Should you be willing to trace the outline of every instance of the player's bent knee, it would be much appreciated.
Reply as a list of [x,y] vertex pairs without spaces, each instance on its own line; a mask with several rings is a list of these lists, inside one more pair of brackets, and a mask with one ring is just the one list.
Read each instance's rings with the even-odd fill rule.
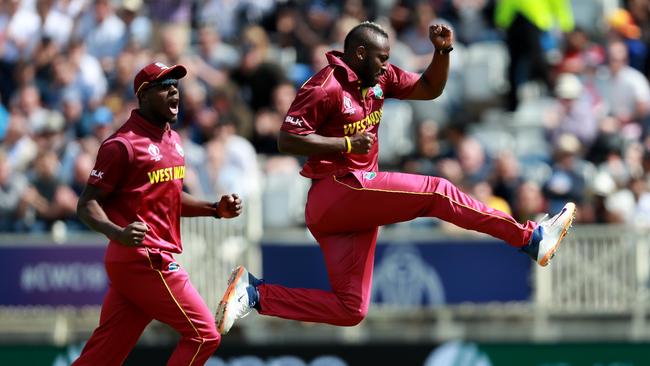
[[205,340],[203,344],[203,348],[204,347],[212,352],[214,352],[219,346],[221,342],[221,338],[218,334],[216,338],[206,339]]

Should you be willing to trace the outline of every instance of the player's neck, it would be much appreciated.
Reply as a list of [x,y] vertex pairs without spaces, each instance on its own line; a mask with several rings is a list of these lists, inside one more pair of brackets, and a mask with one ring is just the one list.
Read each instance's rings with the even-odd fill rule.
[[140,108],[136,110],[139,115],[148,123],[152,125],[161,129],[165,129],[168,124],[168,121],[164,121],[159,118],[156,117],[150,112],[141,108]]

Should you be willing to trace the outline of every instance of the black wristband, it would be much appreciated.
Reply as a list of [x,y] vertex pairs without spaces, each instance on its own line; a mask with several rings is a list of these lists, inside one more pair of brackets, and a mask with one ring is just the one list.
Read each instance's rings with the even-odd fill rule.
[[218,213],[218,208],[219,202],[214,202],[212,206],[214,208],[214,212],[213,217],[217,218],[218,219],[222,218]]
[[453,50],[453,46],[450,46],[444,49],[441,49],[437,50],[439,54],[448,54]]

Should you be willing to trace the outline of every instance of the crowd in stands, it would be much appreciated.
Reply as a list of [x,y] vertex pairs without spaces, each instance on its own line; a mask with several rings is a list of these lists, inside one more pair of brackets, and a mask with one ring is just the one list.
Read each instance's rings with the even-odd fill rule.
[[[183,136],[186,161],[185,190],[212,200],[224,193],[237,192],[246,200],[261,196],[266,226],[301,226],[302,194],[307,183],[298,176],[302,159],[279,154],[275,138],[297,90],[313,73],[326,65],[325,52],[342,48],[344,35],[360,21],[371,20],[381,24],[390,35],[392,64],[419,73],[429,62],[433,51],[427,27],[434,22],[452,25],[456,36],[448,85],[443,95],[433,102],[387,100],[380,128],[380,169],[443,176],[493,207],[512,213],[518,220],[537,219],[542,212],[554,212],[567,200],[578,203],[578,223],[623,223],[650,226],[650,87],[647,79],[650,74],[650,0],[621,1],[616,8],[607,8],[611,1],[574,1],[548,0],[549,5],[563,3],[567,7],[548,16],[556,22],[542,23],[517,7],[521,1],[497,0],[2,0],[0,4],[0,232],[47,232],[55,222],[64,222],[70,230],[86,230],[75,215],[76,202],[88,176],[101,142],[125,121],[137,104],[132,85],[135,72],[152,61],[187,65],[189,75],[180,82],[181,104],[176,130]],[[539,48],[528,49],[520,43],[539,42]],[[537,6],[547,0],[529,1]]]

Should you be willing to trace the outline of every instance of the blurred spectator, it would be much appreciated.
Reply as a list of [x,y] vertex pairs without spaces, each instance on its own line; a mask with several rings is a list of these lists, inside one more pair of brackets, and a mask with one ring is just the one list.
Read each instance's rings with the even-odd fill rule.
[[544,192],[549,201],[549,205],[548,210],[552,212],[560,210],[566,201],[574,202],[578,207],[585,202],[586,196],[586,184],[582,169],[582,162],[580,158],[581,145],[578,139],[574,136],[570,134],[564,134],[558,138],[554,152],[554,163],[552,173],[544,185]]
[[21,88],[14,97],[11,104],[11,109],[23,114],[27,119],[28,131],[32,132],[41,128],[46,123],[47,109],[43,108],[40,94],[37,88],[32,85],[28,85]]
[[237,134],[246,138],[251,139],[253,134],[253,113],[241,94],[236,85],[230,83],[214,90],[211,102],[213,106],[219,115],[233,121],[236,126]]
[[83,92],[83,100],[88,104],[91,109],[95,108],[103,99],[107,91],[108,84],[100,63],[97,58],[87,52],[85,44],[82,40],[75,40],[70,43],[68,51],[68,57],[79,84]]
[[426,0],[419,0],[414,3],[412,15],[414,19],[413,23],[399,36],[400,40],[410,48],[414,55],[416,71],[423,71],[430,61],[430,56],[433,51],[433,46],[429,38],[429,26],[434,23],[443,24],[451,27],[449,21],[440,18],[439,19],[431,2]]
[[506,213],[510,215],[513,213],[507,201],[500,197],[495,195],[493,191],[492,186],[486,181],[479,181],[474,184],[472,188],[471,193],[474,197],[485,204],[489,207]]
[[440,158],[441,150],[438,123],[434,120],[425,120],[418,124],[416,134],[416,148],[413,153],[405,157],[402,166],[404,171],[408,173],[427,175],[438,175],[436,169],[436,161]]
[[233,72],[232,78],[238,85],[244,99],[251,107],[253,111],[257,111],[262,108],[266,107],[270,107],[271,99],[269,91],[274,89],[277,85],[285,79],[285,74],[279,65],[272,60],[272,46],[264,29],[258,26],[250,26],[245,29],[242,35],[242,41],[241,48],[242,55],[240,67]]
[[559,75],[555,88],[554,93],[557,98],[557,102],[552,109],[551,116],[546,122],[546,128],[553,144],[557,141],[559,137],[566,133],[572,134],[578,138],[585,149],[589,149],[592,145],[597,136],[598,130],[598,121],[594,104],[591,100],[591,95],[585,92],[582,83],[576,75],[569,73],[564,73]]
[[28,174],[30,185],[23,194],[19,211],[21,218],[22,229],[31,232],[41,232],[49,230],[55,221],[67,219],[76,215],[77,198],[71,188],[62,184],[57,178],[59,163],[58,159],[53,151],[43,151],[36,157],[33,168]]
[[628,186],[608,196],[605,201],[605,206],[612,215],[612,221],[646,228],[650,227],[650,192],[648,189],[647,181],[642,177],[633,177],[630,181]]
[[641,39],[641,30],[628,10],[619,8],[613,11],[607,18],[607,22],[611,32],[610,36],[615,40],[620,40],[627,46],[628,60],[629,65],[638,70],[643,71],[645,64],[645,60],[647,56],[647,47]]
[[509,150],[503,150],[497,154],[494,160],[494,169],[489,179],[494,191],[494,195],[504,198],[510,207],[515,207],[519,188],[524,182],[520,169],[520,164],[513,152]]
[[508,110],[514,111],[518,104],[518,87],[528,80],[537,80],[542,82],[550,89],[551,84],[547,51],[557,47],[553,32],[556,27],[563,32],[568,32],[573,29],[574,23],[571,5],[569,0],[497,0],[495,11],[495,24],[506,31],[506,38],[510,59],[508,70],[508,78],[510,85],[506,106]]
[[17,215],[20,198],[27,187],[28,183],[26,177],[19,171],[14,170],[5,152],[0,148],[0,232],[15,231],[15,226],[18,219]]
[[150,18],[142,15],[143,4],[142,0],[121,0],[121,6],[118,10],[118,16],[126,26],[125,39],[123,42],[127,48],[139,50],[140,49],[146,47],[150,44],[152,37],[152,26]]
[[240,56],[237,49],[229,44],[222,41],[219,33],[212,27],[206,25],[199,27],[197,34],[197,47],[195,53],[205,62],[211,67],[216,70],[225,71],[233,70],[239,63]]
[[480,181],[486,180],[491,169],[491,163],[488,156],[487,156],[484,148],[479,141],[472,137],[465,137],[458,146],[457,155],[459,163],[465,177],[470,185]]
[[253,194],[258,192],[259,174],[256,154],[250,142],[235,134],[235,126],[227,120],[220,125],[218,135],[206,143],[206,160],[202,169],[196,169],[201,192],[203,197],[209,197],[220,196],[226,192],[233,192],[239,194],[242,199],[248,199]]
[[581,28],[577,27],[567,34],[564,40],[563,54],[556,68],[557,74],[566,73],[571,73],[579,75],[586,71],[586,68],[591,65],[600,65],[604,63],[606,58],[604,48],[600,45],[592,41],[586,31]]
[[458,39],[465,44],[470,44],[475,42],[492,41],[499,39],[498,35],[494,29],[490,27],[491,19],[486,19],[487,14],[486,9],[490,0],[452,0],[451,3],[458,17]]
[[9,117],[9,122],[5,136],[2,144],[6,151],[7,159],[12,168],[16,171],[24,172],[35,157],[37,153],[37,148],[35,143],[30,136],[29,129],[26,119],[21,113],[16,112],[12,112]]
[[54,6],[55,0],[38,0],[36,3],[36,10],[41,21],[40,32],[40,37],[42,42],[49,40],[60,50],[65,48],[70,40],[73,29],[74,22],[72,17],[67,14],[62,12]]
[[36,12],[32,9],[23,5],[21,0],[7,0],[2,2],[0,10],[0,32],[3,36],[1,41],[3,46],[0,49],[0,58],[5,62],[9,64],[14,64],[18,61],[30,58],[40,38],[40,34],[41,20]]
[[622,134],[629,138],[639,138],[641,134],[641,123],[647,119],[650,111],[650,89],[647,78],[637,70],[628,65],[627,47],[621,41],[614,41],[609,43],[607,50],[608,54],[608,65],[599,72],[600,82],[599,86],[605,102],[608,113],[622,122]]
[[519,187],[517,191],[516,203],[513,209],[515,215],[514,217],[519,221],[527,220],[538,221],[541,213],[547,211],[546,202],[540,186],[536,182],[530,181],[524,181]]
[[261,110],[256,114],[254,124],[254,133],[251,141],[257,153],[267,155],[278,155],[277,140],[281,126],[292,102],[296,94],[296,88],[291,82],[285,82],[280,84],[273,90],[272,99],[272,108]]
[[125,24],[115,13],[111,0],[95,0],[94,5],[84,12],[78,24],[75,34],[76,37],[84,40],[89,53],[100,61],[104,71],[109,72],[114,69],[114,60],[124,48],[127,37],[127,30]]

